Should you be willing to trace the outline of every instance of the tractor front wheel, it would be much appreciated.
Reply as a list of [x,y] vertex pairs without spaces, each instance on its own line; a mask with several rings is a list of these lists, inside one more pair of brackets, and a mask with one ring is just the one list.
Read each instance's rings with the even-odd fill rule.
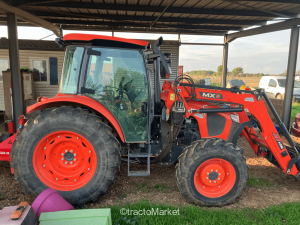
[[238,198],[241,196],[243,190],[245,189],[248,178],[248,167],[244,156],[243,155],[243,149],[221,139],[213,138],[205,138],[194,142],[186,148],[179,158],[176,168],[177,185],[179,189],[188,202],[197,205],[216,206],[220,206],[233,203]]
[[14,168],[15,179],[21,183],[25,193],[30,193],[34,196],[36,196],[49,187],[58,191],[60,195],[73,205],[82,205],[90,201],[96,201],[97,197],[107,192],[109,187],[115,179],[119,170],[121,159],[120,161],[119,143],[113,133],[111,128],[103,122],[101,118],[82,108],[64,107],[48,109],[29,120],[17,135],[12,150],[12,168]]

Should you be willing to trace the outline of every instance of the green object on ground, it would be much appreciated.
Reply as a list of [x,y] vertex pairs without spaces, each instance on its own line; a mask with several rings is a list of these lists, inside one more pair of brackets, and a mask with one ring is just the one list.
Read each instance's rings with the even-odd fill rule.
[[111,214],[111,209],[109,208],[103,208],[101,209],[88,209],[72,210],[66,211],[52,212],[42,213],[39,220],[40,220],[40,225],[112,225]]

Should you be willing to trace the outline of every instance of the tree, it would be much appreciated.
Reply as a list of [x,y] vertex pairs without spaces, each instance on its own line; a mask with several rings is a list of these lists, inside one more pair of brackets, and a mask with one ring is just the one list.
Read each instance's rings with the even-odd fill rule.
[[239,67],[237,67],[232,70],[232,74],[239,74],[244,73],[243,68]]
[[219,73],[222,73],[222,65],[219,65],[217,69],[218,74]]
[[280,75],[286,76],[287,74],[287,70],[286,70]]
[[263,73],[259,73],[258,76],[259,77],[261,77],[265,75]]

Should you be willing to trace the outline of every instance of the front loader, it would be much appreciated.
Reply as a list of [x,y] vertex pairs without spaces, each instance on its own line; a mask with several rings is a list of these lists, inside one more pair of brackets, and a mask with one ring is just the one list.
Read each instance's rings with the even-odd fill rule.
[[[58,191],[66,200],[75,205],[81,205],[91,201],[96,201],[99,196],[105,194],[116,178],[122,161],[128,164],[128,176],[150,176],[150,164],[169,165],[176,163],[176,177],[179,190],[188,202],[198,205],[217,206],[233,203],[241,194],[249,177],[246,159],[243,155],[243,148],[237,145],[237,139],[244,135],[257,155],[264,157],[288,175],[294,175],[299,181],[299,153],[292,139],[263,90],[248,91],[237,88],[224,88],[196,85],[189,76],[180,76],[171,82],[164,80],[161,88],[160,79],[167,77],[170,73],[171,55],[161,51],[159,46],[163,43],[162,37],[155,41],[152,47],[145,41],[134,40],[96,35],[78,34],[66,34],[63,39],[57,39],[58,44],[66,48],[65,57],[58,94],[52,98],[40,97],[37,104],[27,107],[28,114],[41,109],[41,112],[27,121],[17,134],[11,150],[11,166],[14,170],[15,179],[21,182],[24,192],[36,196],[48,187]],[[277,120],[289,144],[283,143],[268,114],[265,104],[269,106]],[[131,164],[143,164],[146,170],[132,171]],[[147,66],[153,63],[153,71]],[[259,129],[252,128],[255,123]]]

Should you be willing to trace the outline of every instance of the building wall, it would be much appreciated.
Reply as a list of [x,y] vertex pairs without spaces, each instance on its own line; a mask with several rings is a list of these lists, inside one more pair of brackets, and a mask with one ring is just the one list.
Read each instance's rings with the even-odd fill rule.
[[[58,76],[58,80],[60,83],[60,79],[63,63],[64,55],[64,51],[49,51],[29,50],[21,50],[19,51],[20,63],[20,68],[25,67],[32,69],[31,62],[30,62],[32,58],[46,58],[48,61],[47,68],[49,72],[49,57],[57,57]],[[46,82],[37,82],[39,81],[34,82],[35,98],[40,97],[38,96],[52,97],[57,93],[58,89],[58,85],[50,85],[50,80],[48,74],[48,81]],[[0,49],[0,58],[9,58],[9,56],[8,49]],[[1,87],[0,89],[0,96],[3,96],[3,91],[1,94]],[[3,98],[4,97],[0,97],[0,105]]]

